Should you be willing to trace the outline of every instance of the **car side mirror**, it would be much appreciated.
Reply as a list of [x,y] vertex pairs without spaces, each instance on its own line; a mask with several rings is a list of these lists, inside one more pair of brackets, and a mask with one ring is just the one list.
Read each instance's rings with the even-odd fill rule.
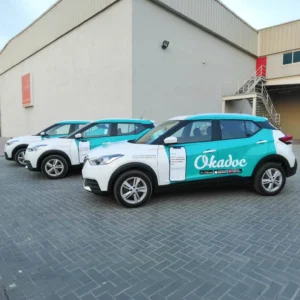
[[45,136],[45,132],[44,131],[40,133],[41,136]]
[[78,139],[82,138],[82,134],[81,133],[77,133],[75,136],[76,139]]
[[172,136],[168,137],[164,139],[164,144],[176,144],[178,143],[178,139],[176,137]]

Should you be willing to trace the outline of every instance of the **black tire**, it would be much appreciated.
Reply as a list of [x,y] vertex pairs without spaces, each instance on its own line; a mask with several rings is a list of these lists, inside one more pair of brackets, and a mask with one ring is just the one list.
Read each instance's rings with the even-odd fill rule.
[[[114,183],[113,192],[115,199],[121,204],[127,207],[132,208],[138,207],[143,205],[147,203],[147,202],[151,197],[153,190],[153,184],[151,180],[148,175],[141,171],[137,170],[131,170],[121,174]],[[139,179],[137,190],[133,191],[132,196],[128,197],[128,200],[125,200],[122,195],[122,190],[127,190],[130,192],[128,188],[122,187],[124,182],[128,180],[130,182],[132,180],[132,186],[134,186],[134,177]],[[138,202],[134,202],[134,197],[138,197],[143,198]],[[145,190],[145,193],[139,192],[138,189],[142,189]],[[136,196],[133,195],[134,193]]]
[[[270,163],[266,163],[259,168],[256,172],[254,178],[254,188],[256,192],[264,196],[274,196],[280,193],[284,187],[286,182],[286,175],[284,170],[281,165],[277,163],[269,162]],[[276,181],[281,183],[279,187],[278,185],[278,189],[274,190],[275,191],[268,190],[266,186],[263,185],[263,179],[268,179],[268,177],[266,173],[267,170],[274,170],[273,173],[276,170],[280,172],[281,174],[281,181]],[[267,182],[266,185],[268,184]]]
[[[66,176],[67,173],[69,169],[69,166],[65,158],[59,155],[50,155],[43,159],[41,166],[41,171],[43,175],[50,179],[60,179]],[[48,165],[51,164],[55,163],[56,160],[57,162],[56,166],[57,165],[59,165],[59,173],[55,173],[57,172],[53,169],[53,170],[51,173],[49,170],[50,166]]]
[[26,148],[22,148],[17,150],[14,156],[14,161],[20,165],[22,166],[26,166],[25,160],[24,157],[26,150]]

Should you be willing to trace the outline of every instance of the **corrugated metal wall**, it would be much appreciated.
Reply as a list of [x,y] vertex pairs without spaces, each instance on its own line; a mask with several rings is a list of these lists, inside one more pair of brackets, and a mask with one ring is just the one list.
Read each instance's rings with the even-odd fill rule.
[[281,52],[292,50],[300,48],[300,20],[292,22],[260,30],[259,33],[259,51],[258,55],[261,56],[268,55]]
[[160,2],[170,7],[177,12],[186,16],[190,19],[196,22],[202,26],[215,33],[251,53],[257,56],[257,31],[239,18],[232,12],[223,5],[223,4],[216,0],[156,0],[156,2]]
[[0,54],[0,74],[4,72],[32,54],[41,49],[70,30],[75,27],[118,0],[64,0],[62,1],[58,1],[54,6],[35,22],[21,33],[10,41]]
[[[120,0],[60,0],[41,17],[17,36],[12,39],[3,50],[0,55],[0,75],[4,72],[44,47],[70,30],[115,2]],[[152,0],[167,6],[234,44],[242,48],[252,54],[257,56],[257,31],[244,22],[222,4],[216,0]]]

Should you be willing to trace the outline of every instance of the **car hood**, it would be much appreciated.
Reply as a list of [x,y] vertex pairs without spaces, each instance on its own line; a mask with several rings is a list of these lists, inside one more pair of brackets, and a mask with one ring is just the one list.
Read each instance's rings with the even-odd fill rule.
[[25,143],[27,144],[32,142],[41,141],[41,136],[33,136],[35,135],[31,136],[30,135],[28,136],[21,136],[12,138],[7,141],[7,142],[18,141],[19,145],[21,143]]
[[88,157],[94,159],[92,158],[97,158],[101,156],[116,154],[120,154],[133,156],[137,154],[149,154],[157,151],[158,146],[156,145],[142,144],[138,144],[132,143],[125,141],[126,142],[108,143],[103,145],[90,151],[88,154]]
[[38,145],[42,145],[40,144],[46,145],[51,148],[55,148],[63,146],[70,145],[74,139],[58,138],[55,138],[51,139],[47,139],[41,140],[38,142],[36,142],[30,143],[29,148],[32,148]]

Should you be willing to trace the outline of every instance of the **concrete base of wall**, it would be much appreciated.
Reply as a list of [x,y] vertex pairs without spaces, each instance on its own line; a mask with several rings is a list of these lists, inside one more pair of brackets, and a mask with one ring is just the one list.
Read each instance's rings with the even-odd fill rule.
[[8,139],[9,138],[0,137],[0,156],[4,156],[4,146],[6,142]]

